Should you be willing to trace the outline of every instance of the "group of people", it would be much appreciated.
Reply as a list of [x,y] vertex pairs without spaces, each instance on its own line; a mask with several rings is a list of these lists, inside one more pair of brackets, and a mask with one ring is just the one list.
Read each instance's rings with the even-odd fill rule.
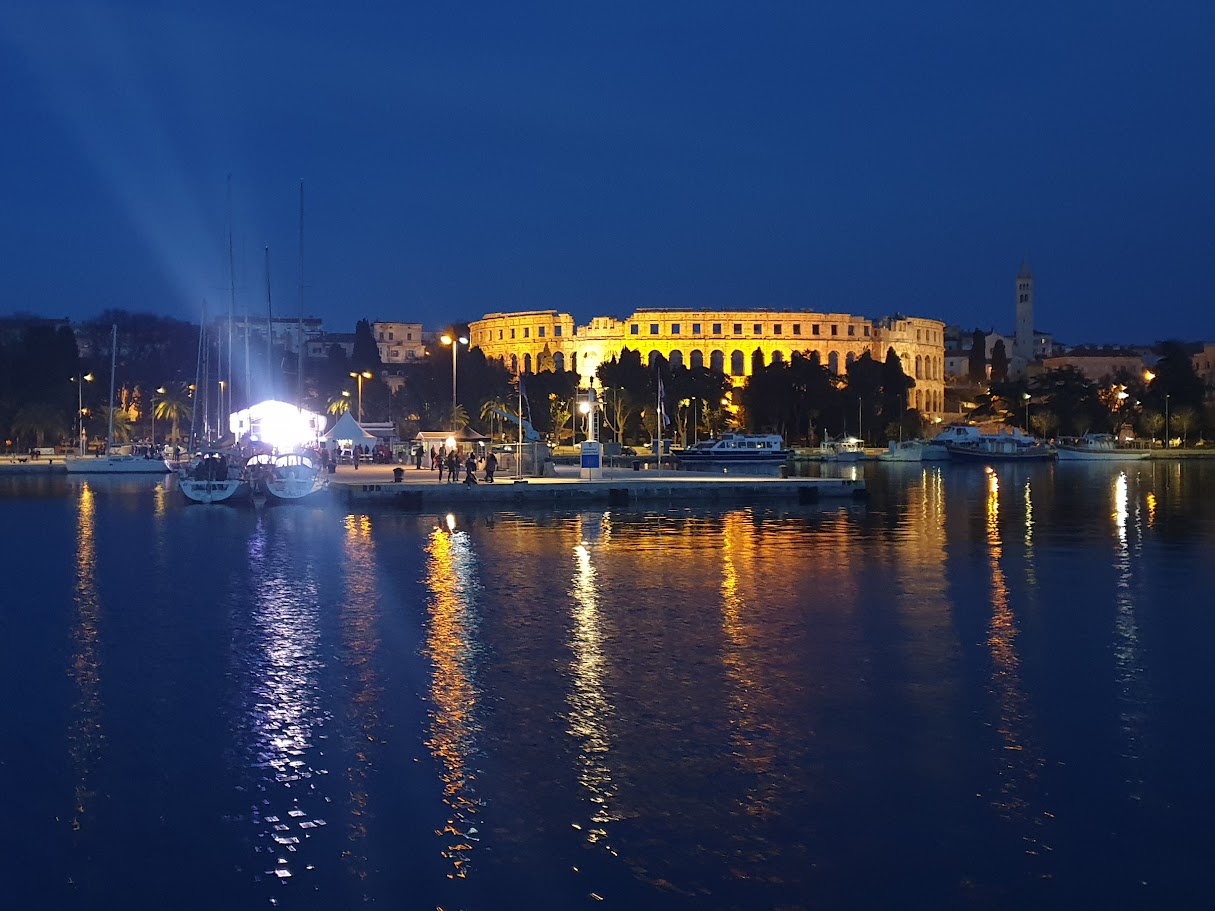
[[[443,483],[446,475],[446,483],[457,483],[461,481],[460,475],[461,463],[464,470],[463,483],[470,485],[478,483],[477,476],[478,461],[474,451],[470,450],[463,462],[458,448],[447,450],[445,446],[436,447],[432,445],[430,453],[431,467],[439,472],[439,481]],[[497,465],[497,456],[490,450],[484,461],[484,482],[493,483]]]

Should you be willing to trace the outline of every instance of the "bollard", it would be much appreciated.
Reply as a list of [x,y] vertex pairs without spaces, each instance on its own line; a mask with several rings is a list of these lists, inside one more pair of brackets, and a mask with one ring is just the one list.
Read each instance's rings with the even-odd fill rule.
[[779,477],[782,479],[787,479],[789,476],[789,468],[787,464],[783,464],[779,466]]
[[404,470],[400,467],[393,467],[393,475],[394,483],[401,483],[403,479]]
[[634,460],[632,463],[632,467],[634,471],[640,471],[641,465],[640,460]]

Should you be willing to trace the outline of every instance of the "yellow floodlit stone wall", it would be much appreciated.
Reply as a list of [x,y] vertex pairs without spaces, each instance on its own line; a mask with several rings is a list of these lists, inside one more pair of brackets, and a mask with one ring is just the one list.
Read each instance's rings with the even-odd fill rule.
[[645,308],[624,319],[597,317],[580,327],[570,315],[552,310],[489,314],[469,324],[471,346],[480,348],[488,359],[500,360],[510,371],[537,372],[544,369],[577,371],[584,383],[594,375],[599,365],[627,348],[641,352],[644,362],[659,353],[674,365],[707,367],[725,372],[740,386],[751,372],[757,351],[765,365],[789,359],[794,352],[818,352],[822,364],[837,374],[846,374],[849,365],[865,351],[881,362],[893,346],[907,374],[917,379],[908,404],[932,415],[942,410],[944,395],[944,324],[937,320],[898,316],[874,320],[847,314],[800,311],[710,311]]

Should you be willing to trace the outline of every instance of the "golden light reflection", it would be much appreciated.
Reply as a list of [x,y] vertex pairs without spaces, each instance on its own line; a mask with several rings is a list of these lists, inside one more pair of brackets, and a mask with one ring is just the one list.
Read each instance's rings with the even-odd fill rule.
[[[1041,818],[1034,817],[1029,801],[1031,789],[1043,764],[1029,735],[1031,720],[1028,698],[1020,681],[1020,659],[1015,645],[1019,631],[1009,601],[1009,590],[1002,566],[1003,545],[1000,523],[999,481],[994,472],[990,470],[986,508],[987,520],[986,526],[991,574],[991,618],[988,629],[988,645],[992,660],[992,692],[999,710],[997,729],[1001,744],[999,795],[991,803],[1006,818],[1022,821],[1036,827],[1041,826]],[[1042,848],[1038,835],[1031,833],[1025,836],[1026,854],[1041,855]]]
[[479,589],[475,574],[477,559],[467,533],[434,528],[427,545],[426,583],[430,593],[428,609],[427,651],[432,667],[430,733],[426,745],[440,765],[444,799],[450,813],[442,828],[435,831],[446,843],[439,853],[451,864],[450,879],[469,876],[482,803],[476,792],[476,769],[473,762],[478,752],[480,694],[475,679],[475,658],[477,626],[476,599]]
[[69,673],[76,685],[77,693],[68,734],[69,750],[76,780],[71,825],[74,830],[82,829],[95,795],[92,784],[92,775],[99,760],[105,736],[101,727],[100,668],[100,636],[101,602],[96,580],[97,559],[96,544],[96,494],[86,480],[82,485],[78,502],[75,586],[76,620],[72,633],[73,654]]
[[343,565],[346,584],[341,611],[344,658],[351,687],[350,703],[351,729],[354,735],[350,751],[354,761],[347,769],[349,800],[347,830],[349,845],[345,855],[348,866],[359,881],[366,881],[371,872],[371,863],[366,853],[369,815],[369,780],[372,769],[369,747],[379,739],[379,705],[382,687],[377,677],[375,659],[380,645],[378,636],[376,555],[370,516],[349,514],[344,518]]
[[[598,583],[590,545],[585,539],[574,548],[575,569],[572,583],[570,648],[574,658],[572,688],[567,697],[569,732],[578,742],[579,780],[591,804],[589,823],[581,828],[590,844],[600,843],[608,836],[604,826],[619,818],[612,812],[616,789],[609,763],[613,742],[609,729],[614,719],[613,708],[606,695],[607,666],[603,650]],[[593,538],[598,529],[584,529],[584,534]]]
[[755,617],[749,616],[747,601],[740,585],[740,576],[745,574],[754,557],[756,531],[747,511],[732,511],[723,517],[720,554],[723,643],[723,662],[730,685],[727,700],[731,720],[730,734],[736,766],[752,780],[743,799],[745,813],[765,819],[775,814],[778,797],[772,774],[777,758],[776,752],[778,740],[773,736],[771,698],[755,673],[760,663],[756,658],[758,630]]
[[1153,492],[1149,492],[1146,497],[1147,515],[1147,524],[1149,528],[1154,527],[1157,512],[1158,500]]

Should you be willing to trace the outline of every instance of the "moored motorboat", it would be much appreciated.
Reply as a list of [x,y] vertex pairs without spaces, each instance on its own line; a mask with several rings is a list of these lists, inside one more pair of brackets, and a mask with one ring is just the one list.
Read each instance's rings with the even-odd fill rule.
[[883,461],[906,462],[939,461],[948,459],[949,455],[948,451],[944,444],[920,439],[897,442],[891,441],[888,449],[878,455],[878,459]]
[[855,437],[845,437],[838,440],[825,440],[819,448],[825,461],[840,462],[854,462],[862,460],[864,455],[863,441]]
[[775,465],[785,462],[792,451],[785,447],[782,437],[775,434],[755,434],[725,433],[713,439],[701,441],[688,448],[672,450],[672,455],[685,467],[728,465],[757,464]]
[[1121,443],[1111,434],[1098,434],[1090,433],[1078,438],[1063,439],[1056,441],[1054,445],[1060,461],[1072,462],[1077,461],[1119,461],[1144,459],[1150,455],[1150,449],[1129,446]]
[[950,460],[991,462],[998,461],[1047,461],[1057,458],[1053,447],[1021,432],[1019,428],[1014,428],[996,433],[979,433],[976,428],[969,428],[974,432],[955,442],[945,441]]

